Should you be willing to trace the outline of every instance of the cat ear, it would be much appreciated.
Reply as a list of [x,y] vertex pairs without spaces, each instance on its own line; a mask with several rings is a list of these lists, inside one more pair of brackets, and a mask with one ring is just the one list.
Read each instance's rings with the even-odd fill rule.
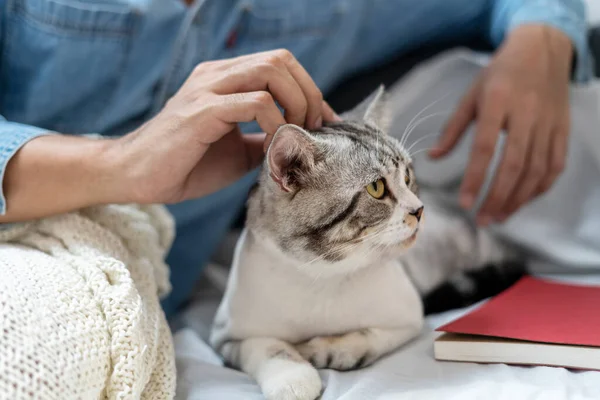
[[302,183],[302,178],[314,163],[314,156],[316,148],[315,140],[305,131],[296,125],[288,124],[281,126],[276,132],[267,152],[268,165],[271,178],[278,184],[281,189],[287,192],[291,192],[297,190]]
[[341,119],[348,120],[361,121],[372,124],[385,133],[388,133],[392,122],[391,114],[389,108],[387,96],[384,85],[380,85],[379,88],[351,110],[341,115]]

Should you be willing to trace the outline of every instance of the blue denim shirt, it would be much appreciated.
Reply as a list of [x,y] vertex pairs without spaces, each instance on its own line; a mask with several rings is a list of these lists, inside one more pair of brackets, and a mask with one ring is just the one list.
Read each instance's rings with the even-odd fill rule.
[[[585,6],[581,0],[435,0],[382,2],[367,0],[298,1],[272,0],[198,0],[191,8],[179,0],[0,0],[0,178],[12,155],[26,142],[49,131],[73,134],[88,133],[121,134],[131,130],[152,116],[177,89],[196,64],[209,59],[229,57],[266,48],[290,47],[325,91],[340,77],[361,66],[360,59],[379,46],[387,46],[388,51],[376,50],[381,55],[418,45],[429,37],[419,32],[423,14],[437,30],[433,36],[473,33],[476,26],[497,45],[509,30],[520,24],[534,22],[549,24],[565,32],[572,40],[577,51],[576,80],[587,80],[591,70],[586,45]],[[361,18],[367,8],[388,7],[390,12],[380,14],[389,19],[366,28]],[[402,44],[385,42],[390,29],[404,29]],[[361,29],[378,41],[361,43]],[[6,210],[5,198],[0,188],[0,214]],[[466,23],[451,20],[459,13]]]

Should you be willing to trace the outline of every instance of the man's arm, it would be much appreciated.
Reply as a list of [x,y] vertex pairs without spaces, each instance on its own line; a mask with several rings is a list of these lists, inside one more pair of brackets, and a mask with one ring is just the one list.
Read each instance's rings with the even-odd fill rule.
[[586,7],[583,0],[494,0],[491,17],[489,32],[493,44],[497,46],[503,42],[507,34],[519,26],[527,24],[539,24],[555,28],[564,33],[570,39],[574,49],[574,55],[573,64],[574,68],[573,79],[578,82],[584,82],[590,79],[593,75],[592,59],[588,49],[587,38]]
[[498,167],[494,172],[493,182],[477,212],[478,222],[483,225],[506,220],[524,205],[549,190],[560,175],[566,164],[570,127],[569,86],[572,77],[582,83],[592,76],[590,57],[587,46],[587,34],[584,4],[579,0],[494,0],[491,10],[489,32],[498,49],[463,98],[447,124],[437,147],[430,152],[432,157],[439,158],[449,153],[456,145],[469,125],[475,122],[475,134],[470,157],[460,191],[460,204],[467,209],[474,208],[496,149],[498,138],[503,130],[506,134]]
[[[2,122],[0,126],[0,178],[0,223],[6,223],[29,220],[98,204],[126,202],[126,198],[117,198],[119,194],[125,195],[128,191],[116,189],[122,177],[112,176],[119,171],[105,150],[109,140],[99,140],[63,135],[44,135],[44,131],[26,126]],[[18,129],[9,134],[8,127]]]
[[[28,220],[69,211],[103,202],[118,201],[108,196],[107,184],[114,185],[108,173],[108,161],[103,155],[105,141],[53,134],[46,129],[10,121],[0,114],[0,224]],[[3,24],[6,19],[6,0],[0,0],[0,41],[2,40]]]
[[[134,131],[118,139],[93,139],[63,135],[42,136],[47,132],[24,125],[0,120],[0,183],[2,187],[0,223],[23,221],[66,212],[93,205],[112,203],[173,203],[209,195],[236,181],[260,164],[264,156],[265,135],[241,135],[237,123],[256,121],[270,139],[288,119],[299,125],[320,126],[323,121],[332,121],[338,118],[322,99],[322,95],[308,74],[291,53],[283,49],[235,58],[199,64],[179,90],[156,116]],[[285,117],[276,105],[285,107]]]

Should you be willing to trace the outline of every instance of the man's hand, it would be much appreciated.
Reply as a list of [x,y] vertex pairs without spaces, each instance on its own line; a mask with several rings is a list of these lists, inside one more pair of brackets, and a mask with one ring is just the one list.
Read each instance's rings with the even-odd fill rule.
[[[159,114],[135,131],[121,138],[100,140],[64,135],[54,135],[35,138],[23,146],[8,163],[4,182],[7,201],[7,214],[0,216],[0,223],[23,221],[71,211],[89,206],[112,203],[173,203],[206,195],[226,187],[260,164],[266,147],[279,126],[287,122],[310,128],[320,127],[323,121],[339,119],[323,100],[321,93],[306,71],[288,51],[278,50],[200,64],[177,93]],[[266,134],[242,135],[237,123],[255,120]],[[284,108],[285,114],[281,114],[276,102]]]
[[[121,161],[123,173],[128,174],[127,185],[134,188],[131,201],[140,203],[157,202],[172,203],[209,194],[223,188],[260,164],[266,147],[279,126],[287,122],[311,128],[320,127],[323,120],[332,120],[338,118],[323,100],[321,92],[308,74],[291,53],[284,49],[200,64],[176,94],[159,114],[136,131],[115,142],[114,152]],[[237,124],[256,120],[265,134],[261,135],[242,135]],[[283,116],[278,108],[276,102],[286,110]]]
[[461,188],[460,203],[465,208],[471,208],[481,188],[501,130],[506,129],[507,139],[501,162],[488,195],[479,211],[478,222],[484,226],[494,221],[503,221],[523,205],[549,189],[564,168],[570,124],[569,115],[568,88],[573,51],[570,41],[562,32],[550,27],[535,25],[524,25],[512,31],[487,67],[481,74],[464,98],[446,126],[437,148],[431,151],[430,155],[435,158],[443,157],[455,146],[471,121],[476,120],[476,133],[470,159]]

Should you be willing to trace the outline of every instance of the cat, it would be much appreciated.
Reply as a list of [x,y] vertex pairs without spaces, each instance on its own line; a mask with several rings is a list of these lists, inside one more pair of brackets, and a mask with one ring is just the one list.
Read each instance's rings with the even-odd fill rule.
[[464,304],[461,292],[474,292],[470,275],[489,269],[502,272],[497,266],[513,259],[511,250],[488,233],[474,228],[464,218],[448,216],[442,207],[420,197],[410,155],[397,139],[388,134],[390,126],[385,88],[380,88],[343,117],[343,122],[327,123],[321,128],[310,132],[291,124],[280,126],[269,147],[258,184],[249,196],[246,226],[237,244],[225,294],[216,315],[210,337],[211,345],[221,354],[228,365],[246,372],[257,381],[267,400],[315,400],[323,389],[317,368],[348,370],[365,367],[417,337],[422,330],[428,297],[435,302],[447,290],[448,281],[459,287],[452,301]]

